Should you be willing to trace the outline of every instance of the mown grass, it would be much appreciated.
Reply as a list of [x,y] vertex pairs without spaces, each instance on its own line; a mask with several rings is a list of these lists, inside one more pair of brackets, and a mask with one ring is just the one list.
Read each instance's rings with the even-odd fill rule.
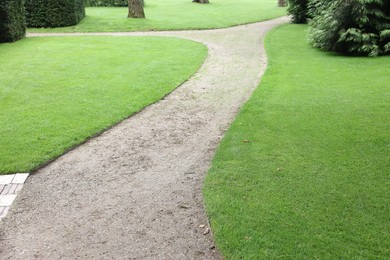
[[390,258],[390,169],[389,165],[390,57],[370,58],[344,57],[311,48],[306,41],[306,26],[288,25],[279,28],[270,33],[266,40],[266,45],[270,63],[264,79],[250,100],[241,111],[224,138],[218,150],[206,180],[204,192],[207,209],[215,235],[217,244],[227,259],[386,259]]
[[197,70],[207,55],[206,46],[191,41],[171,38],[147,37],[67,37],[56,38],[47,37],[43,38],[29,38],[10,44],[0,44],[0,173],[27,172],[60,155],[67,150],[163,97],[188,78]]
[[146,19],[127,19],[127,8],[112,8],[92,7],[86,8],[86,18],[78,25],[69,27],[48,29],[29,29],[30,32],[101,32],[124,31],[171,30],[196,29],[202,29],[219,28],[271,19],[285,15],[285,8],[276,7],[277,0],[245,0],[241,1],[231,0],[211,0],[209,4],[200,4],[194,3],[190,0],[148,0],[145,7]]

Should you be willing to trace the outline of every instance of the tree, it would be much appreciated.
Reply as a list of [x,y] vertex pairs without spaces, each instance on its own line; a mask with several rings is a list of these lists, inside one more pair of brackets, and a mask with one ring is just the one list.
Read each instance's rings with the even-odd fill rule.
[[209,3],[209,1],[207,0],[194,0],[191,2],[200,3],[204,3],[202,4]]
[[145,18],[144,7],[144,1],[142,0],[128,0],[128,18]]
[[1,0],[0,3],[0,42],[13,42],[22,38],[25,36],[25,19],[24,2],[21,0]]

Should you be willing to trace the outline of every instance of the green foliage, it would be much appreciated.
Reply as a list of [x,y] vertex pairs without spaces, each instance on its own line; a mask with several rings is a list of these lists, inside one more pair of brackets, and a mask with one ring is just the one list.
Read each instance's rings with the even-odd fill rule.
[[88,7],[124,7],[128,6],[128,0],[85,0],[85,6]]
[[390,221],[389,156],[390,127],[388,117],[390,106],[389,86],[390,78],[389,68],[390,58],[386,56],[373,59],[332,55],[311,47],[305,40],[307,25],[286,25],[269,33],[265,42],[270,64],[261,83],[247,104],[243,107],[221,142],[205,182],[204,197],[217,244],[226,259],[389,259],[390,237]]
[[11,42],[15,41],[24,37],[26,28],[25,27],[25,22],[24,1],[22,0],[2,0],[0,3],[0,42]]
[[309,33],[309,37],[314,46],[329,51],[334,51],[352,55],[377,56],[381,54],[386,54],[390,53],[389,49],[390,43],[390,14],[384,0],[352,0],[348,1],[338,0],[328,4],[314,17],[310,23],[311,27]]
[[138,111],[144,107],[159,100],[192,75],[203,62],[207,54],[207,49],[204,45],[188,40],[160,37],[43,37],[39,38],[27,38],[12,44],[0,44],[0,173],[28,172],[40,165],[60,155],[69,149]]
[[60,1],[56,0],[26,0],[25,7],[26,5],[26,21],[28,27],[60,27],[74,25],[78,24],[85,16],[84,0],[64,0]]
[[308,15],[308,0],[289,0],[288,10],[287,8],[287,10],[288,14],[292,15],[292,22],[295,23],[307,23]]
[[333,0],[309,0],[307,7],[307,15],[308,19],[310,19],[320,14],[322,11],[326,9],[331,2],[333,2]]
[[[127,7],[128,5],[128,0],[85,0],[85,6],[88,7]],[[140,0],[142,5],[144,6],[144,0]]]

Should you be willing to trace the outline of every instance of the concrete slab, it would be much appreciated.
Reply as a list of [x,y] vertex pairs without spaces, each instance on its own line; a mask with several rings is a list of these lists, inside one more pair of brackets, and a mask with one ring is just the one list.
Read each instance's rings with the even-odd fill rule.
[[5,195],[0,195],[0,206],[4,207],[8,207],[12,205],[12,203],[16,197],[18,195],[14,194],[9,194]]
[[17,173],[12,181],[12,183],[17,184],[23,184],[29,175],[28,173]]
[[0,185],[3,184],[10,184],[13,180],[15,176],[15,174],[12,174],[8,175],[0,175]]

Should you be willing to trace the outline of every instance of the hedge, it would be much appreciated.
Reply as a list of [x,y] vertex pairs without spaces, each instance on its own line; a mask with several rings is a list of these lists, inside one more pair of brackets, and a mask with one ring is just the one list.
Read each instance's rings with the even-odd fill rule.
[[128,0],[85,0],[85,6],[92,7],[127,7],[128,5]]
[[1,0],[0,3],[0,42],[13,42],[20,39],[24,37],[26,29],[25,26],[25,19],[24,4],[23,0]]
[[28,27],[59,27],[75,25],[79,23],[85,16],[84,0],[26,0],[26,22]]
[[[128,0],[85,0],[85,6],[90,7],[127,7],[128,5]],[[144,6],[144,0],[141,0],[141,2]]]

